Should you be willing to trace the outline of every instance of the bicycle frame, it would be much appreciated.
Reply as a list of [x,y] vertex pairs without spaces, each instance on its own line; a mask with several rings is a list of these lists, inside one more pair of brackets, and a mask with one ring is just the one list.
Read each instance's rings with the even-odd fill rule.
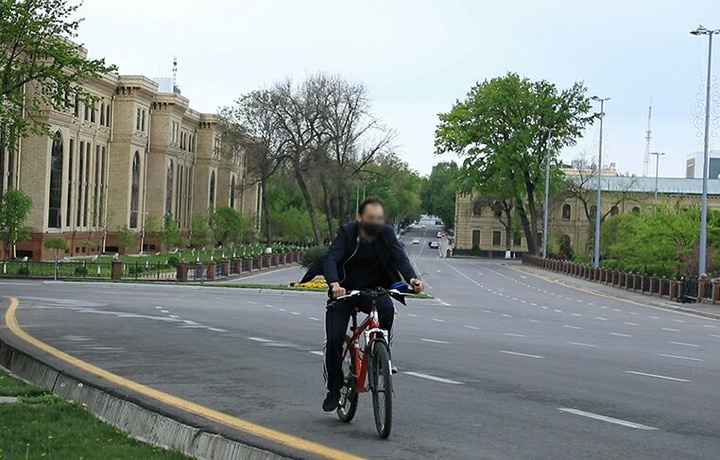
[[[368,371],[369,355],[371,351],[372,344],[378,340],[386,341],[387,331],[380,328],[375,298],[373,299],[370,313],[364,321],[358,326],[357,323],[357,314],[359,310],[356,309],[353,315],[353,321],[351,330],[353,334],[350,339],[349,344],[345,349],[343,353],[343,360],[346,359],[347,353],[352,353],[354,356],[355,369],[353,371],[357,380],[355,392],[360,393],[364,393],[368,391]],[[360,340],[363,335],[365,338],[365,348],[361,349],[360,344]],[[379,333],[382,338],[377,338]]]

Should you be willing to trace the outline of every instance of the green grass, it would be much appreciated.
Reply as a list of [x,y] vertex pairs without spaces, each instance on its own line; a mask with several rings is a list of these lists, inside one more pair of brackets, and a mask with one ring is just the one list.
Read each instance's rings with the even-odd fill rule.
[[16,403],[0,404],[0,460],[32,459],[190,459],[182,453],[166,450],[134,440],[130,435],[102,422],[86,409],[81,406],[54,396],[42,389],[15,379],[0,368],[0,396],[16,396],[21,399]]

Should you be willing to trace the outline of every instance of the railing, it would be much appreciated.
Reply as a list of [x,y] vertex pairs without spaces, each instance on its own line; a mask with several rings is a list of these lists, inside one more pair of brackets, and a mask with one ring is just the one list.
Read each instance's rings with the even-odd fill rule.
[[208,263],[181,262],[177,267],[175,279],[182,282],[198,282],[213,281],[218,279],[236,276],[251,272],[284,266],[299,262],[301,255],[300,251],[273,254],[266,254],[249,257],[226,260],[213,261]]
[[683,277],[679,279],[670,279],[653,275],[621,271],[616,269],[598,268],[565,260],[551,259],[528,255],[524,255],[522,259],[523,264],[540,268],[595,282],[607,284],[616,287],[648,295],[661,297],[684,302],[707,301],[720,302],[720,279],[701,278],[695,277]]

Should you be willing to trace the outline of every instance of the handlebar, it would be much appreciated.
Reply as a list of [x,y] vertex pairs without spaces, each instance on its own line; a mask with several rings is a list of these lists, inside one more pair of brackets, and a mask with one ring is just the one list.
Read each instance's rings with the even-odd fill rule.
[[397,282],[392,285],[390,289],[375,289],[357,290],[351,291],[345,295],[338,297],[333,300],[339,300],[357,296],[371,296],[380,297],[386,295],[394,295],[403,296],[415,294],[415,292],[410,285],[404,282]]

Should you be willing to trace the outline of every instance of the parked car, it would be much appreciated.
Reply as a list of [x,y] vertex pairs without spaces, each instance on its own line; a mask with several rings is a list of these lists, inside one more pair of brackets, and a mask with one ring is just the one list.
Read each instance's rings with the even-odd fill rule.
[[429,244],[430,248],[437,249],[435,248],[439,248],[439,244],[438,241],[431,241]]
[[412,244],[414,245],[418,245],[420,244],[420,240],[419,238],[415,238],[412,240]]

